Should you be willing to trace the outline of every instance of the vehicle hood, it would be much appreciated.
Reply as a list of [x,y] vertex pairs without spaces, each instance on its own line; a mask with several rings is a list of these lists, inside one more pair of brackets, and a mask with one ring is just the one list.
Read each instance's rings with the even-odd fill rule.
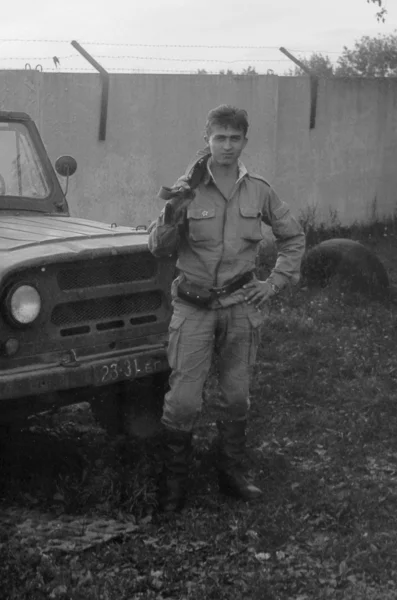
[[64,261],[78,256],[90,258],[96,256],[114,254],[127,251],[132,252],[147,249],[148,236],[145,230],[138,231],[131,227],[118,226],[82,219],[60,216],[53,216],[17,215],[0,215],[0,265],[1,279],[8,270],[19,265],[23,266],[48,263],[58,260]]
[[[104,240],[108,243],[122,236],[136,236],[138,232],[133,227],[113,226],[108,224],[77,218],[54,216],[22,216],[11,215],[0,217],[0,252],[8,251],[23,247],[28,247],[63,244],[66,246],[71,243],[74,249],[76,243],[82,243],[86,238],[91,239]],[[138,236],[141,240],[141,231]]]

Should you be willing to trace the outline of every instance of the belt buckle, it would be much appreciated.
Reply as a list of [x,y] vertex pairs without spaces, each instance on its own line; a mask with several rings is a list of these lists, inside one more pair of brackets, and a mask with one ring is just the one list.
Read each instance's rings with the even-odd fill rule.
[[218,297],[226,293],[226,286],[221,286],[223,287],[211,287],[210,290],[216,297]]

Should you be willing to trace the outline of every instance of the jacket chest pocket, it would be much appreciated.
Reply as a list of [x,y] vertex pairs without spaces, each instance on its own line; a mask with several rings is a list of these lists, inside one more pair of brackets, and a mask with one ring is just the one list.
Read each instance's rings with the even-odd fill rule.
[[216,215],[215,208],[191,208],[187,210],[189,238],[195,242],[202,242],[216,239],[217,231]]
[[239,231],[241,238],[252,241],[259,241],[263,238],[261,226],[262,221],[261,218],[261,213],[256,206],[246,206],[240,205],[239,216]]

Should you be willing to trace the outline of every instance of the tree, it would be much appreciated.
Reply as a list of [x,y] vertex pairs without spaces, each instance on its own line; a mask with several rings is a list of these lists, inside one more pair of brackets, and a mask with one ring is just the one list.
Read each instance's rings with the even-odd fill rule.
[[[232,70],[228,69],[227,71],[223,70],[220,70],[219,73],[220,75],[237,76],[237,75],[254,76],[259,75],[256,70],[255,67],[249,66],[248,67],[243,69],[241,73],[236,73]],[[198,69],[196,74],[208,74],[207,70],[205,69]]]
[[344,47],[342,55],[339,57],[335,71],[335,75],[339,76],[350,77],[358,76],[365,77],[386,77],[397,76],[397,33],[374,37],[364,36],[356,42],[353,49],[349,49]]
[[[309,58],[305,58],[299,57],[299,60],[315,75],[322,77],[332,77],[334,74],[334,68],[332,63],[329,57],[320,53],[313,53]],[[294,67],[296,68],[288,70],[287,75],[298,76],[306,74],[304,70],[297,66]]]
[[255,68],[256,67],[249,66],[248,67],[243,69],[241,73],[236,73],[232,70],[230,69],[224,70],[220,70],[219,74],[221,75],[236,76],[240,75],[249,76],[255,76],[259,75]]
[[240,74],[244,75],[253,76],[257,76],[258,74],[255,68],[255,67],[248,66],[247,68],[243,69],[242,73]]
[[[397,77],[397,32],[392,34],[374,37],[364,36],[359,40],[355,42],[354,48],[350,49],[345,46],[341,55],[338,59],[336,65],[333,65],[329,57],[318,53],[314,53],[308,58],[299,57],[300,62],[304,64],[314,74],[321,77]],[[296,66],[294,69],[291,69],[285,74],[295,76],[304,75],[305,71]]]
[[367,0],[367,3],[371,4],[371,3],[376,5],[378,6],[378,10],[376,14],[377,20],[380,21],[384,22],[387,11],[385,7],[384,6],[384,0]]

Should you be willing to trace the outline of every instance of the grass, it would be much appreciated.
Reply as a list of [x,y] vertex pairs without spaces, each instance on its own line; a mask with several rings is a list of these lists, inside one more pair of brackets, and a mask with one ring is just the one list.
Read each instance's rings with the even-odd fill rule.
[[330,209],[327,221],[319,220],[317,213],[316,207],[309,208],[299,214],[299,221],[305,231],[307,246],[311,247],[327,239],[334,238],[349,238],[364,242],[368,244],[376,244],[383,238],[391,237],[395,238],[397,234],[397,210],[392,214],[385,216],[379,216],[376,197],[372,203],[370,218],[365,222],[355,222],[348,226],[341,223],[337,210]]
[[[207,402],[195,438],[195,451],[191,474],[191,492],[187,508],[179,515],[158,515],[155,508],[155,483],[160,457],[155,437],[144,440],[109,439],[89,422],[79,432],[79,462],[62,460],[55,476],[37,458],[26,471],[10,470],[3,502],[69,513],[133,519],[137,526],[136,533],[80,552],[46,553],[0,528],[0,589],[4,600],[32,600],[48,598],[96,600],[147,599],[198,600],[246,598],[252,600],[391,600],[396,597],[397,573],[397,424],[396,375],[397,308],[393,303],[375,301],[358,294],[349,294],[332,287],[316,290],[303,287],[275,299],[263,335],[251,388],[250,451],[258,482],[265,491],[264,499],[250,506],[218,495],[211,445],[216,431],[209,401],[216,388],[216,376],[213,372],[206,388]],[[371,244],[387,268],[391,282],[397,283],[395,261],[397,238],[382,235],[363,234],[361,239]],[[57,455],[56,445],[63,439],[75,440],[73,431],[64,427],[53,447],[53,456]]]

